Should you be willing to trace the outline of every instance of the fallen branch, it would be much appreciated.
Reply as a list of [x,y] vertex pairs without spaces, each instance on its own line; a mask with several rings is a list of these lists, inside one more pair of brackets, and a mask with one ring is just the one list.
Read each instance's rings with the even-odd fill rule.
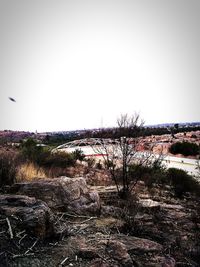
[[6,220],[8,225],[8,229],[10,234],[10,238],[13,239],[13,233],[11,225],[9,220],[6,216]]

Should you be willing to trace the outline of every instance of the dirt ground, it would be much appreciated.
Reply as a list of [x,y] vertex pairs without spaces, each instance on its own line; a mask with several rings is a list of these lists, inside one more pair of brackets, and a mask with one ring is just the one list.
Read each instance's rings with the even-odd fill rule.
[[[200,266],[200,217],[199,200],[190,198],[181,200],[176,199],[172,197],[167,197],[167,193],[159,194],[155,194],[151,199],[153,205],[134,206],[137,212],[131,211],[135,216],[131,216],[130,212],[122,216],[120,210],[126,211],[126,204],[118,198],[114,192],[114,188],[104,188],[101,186],[99,190],[102,201],[102,211],[100,216],[79,216],[72,213],[60,212],[54,213],[54,225],[60,229],[56,235],[45,240],[41,240],[32,236],[25,230],[15,228],[15,222],[18,218],[9,218],[9,220],[4,216],[0,216],[0,266],[4,267],[8,266],[17,267],[52,267],[59,266],[92,267],[104,267],[131,266],[148,267],[175,266],[182,267],[191,266],[196,267]],[[150,196],[145,192],[141,192],[140,198],[145,204]],[[167,261],[171,260],[171,265],[162,265]]]

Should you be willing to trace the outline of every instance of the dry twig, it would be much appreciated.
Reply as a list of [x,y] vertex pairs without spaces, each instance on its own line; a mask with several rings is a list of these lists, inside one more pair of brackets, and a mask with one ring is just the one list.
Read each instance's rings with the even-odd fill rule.
[[10,234],[10,238],[13,239],[13,233],[11,225],[9,220],[7,216],[6,219],[8,225],[8,229]]
[[38,242],[38,238],[33,244],[24,254],[25,255],[27,255],[29,251],[33,249],[33,248],[36,244]]
[[24,234],[20,239],[18,243],[20,244],[23,239],[28,235],[26,234]]
[[64,264],[68,259],[68,257],[67,257],[58,265],[60,266],[64,265]]
[[26,253],[28,254],[23,253],[25,254],[17,254],[12,256],[13,259],[21,257],[25,257],[32,256],[35,254],[33,253],[28,253],[30,254]]

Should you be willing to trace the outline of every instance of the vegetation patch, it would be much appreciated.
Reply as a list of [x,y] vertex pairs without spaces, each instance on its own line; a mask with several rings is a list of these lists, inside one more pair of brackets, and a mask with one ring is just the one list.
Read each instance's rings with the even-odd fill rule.
[[10,185],[14,183],[16,178],[18,163],[19,162],[17,154],[12,152],[13,151],[4,151],[0,153],[0,187],[4,186],[5,185]]
[[200,196],[200,185],[198,181],[193,177],[183,170],[174,168],[169,168],[166,173],[166,181],[173,186],[175,195],[178,197],[183,197],[183,195],[187,192],[193,193],[197,195],[198,196]]
[[170,149],[168,150],[173,154],[181,154],[185,156],[195,156],[199,154],[200,148],[197,144],[189,142],[183,141],[185,142],[177,142],[171,145]]

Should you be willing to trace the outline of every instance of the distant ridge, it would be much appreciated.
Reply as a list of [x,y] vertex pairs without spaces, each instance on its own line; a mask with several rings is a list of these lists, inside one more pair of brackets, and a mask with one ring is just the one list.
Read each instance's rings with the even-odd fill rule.
[[194,126],[192,127],[199,126],[200,126],[200,122],[176,122],[172,123],[167,123],[155,124],[145,125],[145,127],[160,127],[158,128],[163,127],[171,127],[175,125],[176,124],[178,124],[180,128],[181,127],[187,127]]

